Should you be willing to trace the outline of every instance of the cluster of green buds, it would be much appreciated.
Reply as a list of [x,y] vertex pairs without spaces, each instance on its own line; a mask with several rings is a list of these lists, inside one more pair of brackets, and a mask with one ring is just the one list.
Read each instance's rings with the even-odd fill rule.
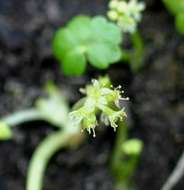
[[137,28],[137,24],[141,19],[142,16],[141,13],[145,8],[145,4],[143,2],[139,2],[136,0],[131,0],[128,2],[127,2],[124,0],[111,0],[109,4],[108,18],[112,21],[116,22],[118,26],[122,29],[123,32],[133,33],[135,32]]
[[81,127],[82,131],[86,129],[89,133],[93,132],[93,136],[95,137],[95,128],[98,124],[97,116],[99,115],[100,121],[104,123],[105,125],[109,125],[114,128],[115,131],[118,126],[118,122],[123,120],[126,115],[124,108],[120,108],[119,104],[120,100],[128,100],[128,98],[124,98],[122,97],[123,91],[122,91],[120,86],[114,89],[108,77],[102,77],[97,80],[95,79],[92,80],[92,84],[86,86],[86,88],[80,90],[84,95],[85,93],[85,97],[79,101],[76,105],[77,105],[75,110],[70,113],[70,118],[76,122],[81,125]]

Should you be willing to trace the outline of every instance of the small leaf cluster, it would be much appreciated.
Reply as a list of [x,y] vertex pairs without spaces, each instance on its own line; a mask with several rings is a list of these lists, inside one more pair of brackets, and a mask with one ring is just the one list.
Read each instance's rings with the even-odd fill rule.
[[175,24],[178,31],[179,32],[182,34],[184,34],[184,0],[163,0],[163,1],[167,8],[175,17]]
[[77,16],[71,20],[66,26],[59,29],[56,33],[53,40],[53,52],[55,56],[58,60],[65,75],[75,75],[77,76],[83,74],[85,70],[88,62],[95,67],[99,69],[104,69],[108,68],[110,64],[114,63],[120,60],[121,56],[121,51],[120,44],[122,41],[122,37],[120,28],[115,24],[110,22],[105,18],[101,16],[97,16],[92,18],[88,16]]
[[123,32],[132,33],[136,32],[138,21],[139,23],[142,17],[141,12],[145,9],[145,5],[143,2],[139,2],[136,0],[131,0],[128,2],[127,2],[123,0],[111,0],[109,4],[109,8],[108,15],[109,19],[117,23],[117,25],[121,28]]
[[76,122],[77,123],[81,125],[82,131],[86,129],[90,134],[92,129],[93,133],[93,136],[95,136],[95,128],[98,124],[97,117],[98,114],[100,114],[101,122],[102,122],[106,125],[109,125],[114,128],[115,131],[118,126],[118,122],[123,120],[126,115],[124,108],[120,108],[119,103],[120,100],[125,99],[127,100],[127,98],[122,98],[122,92],[119,87],[114,89],[111,84],[108,77],[103,77],[98,80],[92,80],[92,84],[86,86],[86,88],[81,90],[81,92],[85,94],[85,96],[80,103],[81,104],[78,109],[76,109],[70,113],[70,118]]

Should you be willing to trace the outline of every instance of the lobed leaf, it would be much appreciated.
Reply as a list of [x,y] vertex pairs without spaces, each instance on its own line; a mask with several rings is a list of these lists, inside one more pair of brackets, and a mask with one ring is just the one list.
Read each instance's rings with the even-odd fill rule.
[[73,75],[77,76],[83,74],[85,70],[87,61],[88,62],[95,67],[99,69],[106,69],[110,64],[118,61],[121,57],[121,50],[119,45],[122,40],[121,33],[119,27],[112,23],[107,21],[104,17],[100,16],[95,17],[91,18],[87,16],[77,16],[70,22],[68,24],[65,28],[58,30],[54,38],[53,43],[53,50],[54,54],[59,61],[61,65],[63,72],[67,75]]
[[73,75],[77,76],[83,74],[85,70],[86,66],[86,60],[84,54],[76,49],[77,50],[68,51],[65,55],[63,61],[62,68],[65,74],[68,75]]

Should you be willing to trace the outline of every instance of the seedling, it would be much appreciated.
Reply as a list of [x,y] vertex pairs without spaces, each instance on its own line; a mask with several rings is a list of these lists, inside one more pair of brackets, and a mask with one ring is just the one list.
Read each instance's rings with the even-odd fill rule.
[[184,34],[184,1],[182,0],[163,0],[164,3],[167,8],[171,13],[172,14],[175,16],[175,23],[176,29],[177,29],[179,33]]
[[[130,183],[130,178],[134,172],[137,160],[142,148],[142,144],[137,140],[127,140],[127,131],[128,129],[125,121],[126,113],[124,109],[120,107],[119,102],[128,99],[122,97],[123,92],[120,87],[116,88],[113,88],[108,77],[102,77],[97,80],[92,80],[92,84],[87,85],[85,89],[81,89],[81,91],[85,96],[74,105],[72,110],[70,111],[67,101],[60,93],[58,89],[52,84],[47,85],[47,92],[48,96],[44,98],[39,98],[36,102],[35,107],[30,109],[15,113],[1,119],[0,124],[0,136],[2,140],[11,138],[13,133],[11,128],[25,122],[36,120],[44,120],[50,123],[54,126],[58,127],[58,131],[51,134],[44,139],[33,154],[28,170],[26,190],[40,190],[42,189],[44,174],[48,163],[52,156],[59,150],[64,147],[78,147],[84,140],[86,135],[82,132],[86,129],[90,134],[92,130],[95,138],[95,128],[101,123],[111,126],[114,130],[118,129],[116,142],[112,156],[111,166],[117,183],[116,189],[119,187],[125,187],[125,183],[128,190]],[[124,157],[128,155],[128,159]],[[102,117],[96,117],[100,115]]]
[[[145,7],[143,3],[139,3],[135,0],[131,0],[128,2],[121,0],[111,0],[109,6],[109,10],[107,14],[109,19],[109,20],[103,16],[97,16],[93,17],[85,16],[77,16],[72,19],[65,27],[62,27],[57,30],[53,40],[53,52],[61,67],[61,68],[65,75],[69,75],[78,76],[84,73],[86,69],[87,63],[98,69],[106,69],[112,64],[117,62],[121,60],[128,61],[134,71],[138,70],[141,66],[143,55],[143,43],[140,35],[136,33],[137,29],[137,24],[141,19],[141,13]],[[132,53],[125,50],[120,47],[123,41],[123,35],[126,33],[130,33],[132,37],[132,42],[135,49]]]

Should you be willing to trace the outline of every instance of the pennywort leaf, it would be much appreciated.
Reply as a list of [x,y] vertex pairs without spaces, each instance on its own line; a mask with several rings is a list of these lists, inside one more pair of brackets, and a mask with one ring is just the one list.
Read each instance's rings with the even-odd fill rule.
[[77,16],[69,22],[67,26],[62,28],[57,31],[54,37],[53,42],[53,52],[55,56],[58,60],[65,75],[73,75],[77,76],[83,74],[86,68],[87,62],[93,66],[99,69],[105,69],[109,67],[113,63],[118,61],[121,57],[121,53],[120,44],[122,40],[121,31],[118,26],[108,21],[105,17],[99,16],[92,18],[88,16]]

